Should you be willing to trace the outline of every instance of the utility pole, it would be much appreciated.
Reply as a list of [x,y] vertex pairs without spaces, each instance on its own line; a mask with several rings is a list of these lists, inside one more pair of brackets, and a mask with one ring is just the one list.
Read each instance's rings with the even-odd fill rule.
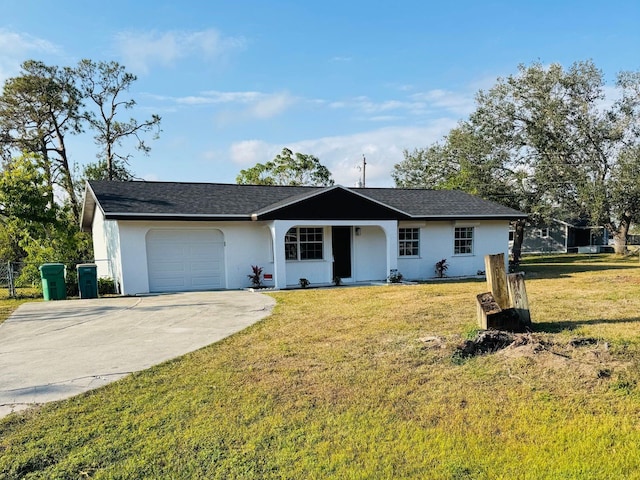
[[366,158],[364,154],[363,155],[362,176],[362,188],[365,188],[366,186]]

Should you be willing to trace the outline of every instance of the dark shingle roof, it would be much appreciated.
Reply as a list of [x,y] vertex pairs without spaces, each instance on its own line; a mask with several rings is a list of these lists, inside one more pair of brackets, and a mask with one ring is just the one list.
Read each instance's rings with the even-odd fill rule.
[[87,229],[91,224],[94,210],[97,204],[108,218],[167,218],[248,219],[254,214],[267,211],[271,212],[304,199],[312,198],[320,192],[338,188],[354,192],[379,204],[385,205],[414,218],[521,218],[527,216],[521,212],[473,196],[460,191],[412,189],[376,188],[312,187],[269,186],[206,183],[89,181],[85,197],[82,226]]
[[445,216],[449,217],[488,216],[510,216],[514,218],[526,217],[523,213],[497,203],[485,200],[458,190],[399,189],[393,188],[368,188],[364,189],[354,188],[353,190],[385,204],[408,213],[412,216],[421,217],[436,217]]

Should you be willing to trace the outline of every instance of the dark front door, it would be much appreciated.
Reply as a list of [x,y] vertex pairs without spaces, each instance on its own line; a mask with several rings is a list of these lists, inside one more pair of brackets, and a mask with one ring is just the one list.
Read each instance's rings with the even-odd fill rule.
[[333,266],[333,277],[350,278],[352,274],[351,271],[351,227],[335,226],[337,227],[332,227],[332,246],[334,263]]

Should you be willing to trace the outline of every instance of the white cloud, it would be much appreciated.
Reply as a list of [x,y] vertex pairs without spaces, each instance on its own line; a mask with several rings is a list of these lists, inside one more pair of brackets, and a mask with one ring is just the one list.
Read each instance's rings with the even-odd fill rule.
[[21,63],[27,58],[33,57],[34,55],[51,54],[59,53],[59,48],[51,42],[28,34],[15,32],[0,28],[0,84],[3,84],[6,79],[19,73]]
[[366,119],[372,122],[394,122],[399,121],[403,118],[399,116],[389,115],[379,115],[375,116],[371,116]]
[[436,89],[425,92],[410,95],[413,100],[423,103],[430,108],[436,108],[443,109],[461,115],[469,115],[474,109],[475,105],[473,96],[464,93],[448,91],[441,89]]
[[286,93],[281,93],[277,94],[269,95],[259,99],[256,103],[252,105],[248,112],[252,118],[271,118],[283,112],[291,105],[295,103],[295,99],[290,95]]
[[605,85],[603,88],[604,98],[597,101],[597,107],[602,110],[606,110],[611,108],[616,102],[622,98],[622,90],[614,85]]
[[378,121],[382,117],[378,114],[387,114],[395,111],[394,118],[402,114],[414,116],[420,116],[438,110],[452,113],[458,116],[465,116],[472,112],[475,106],[473,95],[465,93],[453,92],[440,89],[435,89],[425,92],[412,94],[408,98],[374,101],[364,95],[347,100],[335,101],[329,103],[330,108],[337,109],[350,109],[368,116],[369,120]]
[[227,37],[213,29],[195,32],[172,31],[164,32],[122,32],[116,35],[116,41],[126,66],[134,71],[145,73],[154,65],[160,65],[164,67],[173,66],[179,60],[186,57],[195,55],[211,59],[244,47],[245,41],[240,37]]
[[251,119],[261,119],[272,118],[286,111],[289,107],[298,102],[299,99],[286,92],[266,93],[253,91],[237,92],[206,91],[197,95],[173,98],[163,97],[157,97],[158,100],[171,101],[181,105],[233,105],[233,109],[217,112],[217,119],[219,123],[224,124]]
[[362,154],[366,156],[367,161],[366,174],[366,185],[370,187],[379,186],[393,186],[391,175],[394,165],[403,159],[402,150],[424,147],[439,140],[457,123],[454,119],[444,118],[431,121],[426,126],[410,127],[387,127],[351,135],[328,137],[297,142],[289,145],[292,150],[315,154],[332,173],[336,183],[348,186],[352,186],[356,184],[361,174],[358,168],[362,162]]
[[202,92],[202,95],[211,99],[212,103],[230,103],[234,102],[241,103],[249,103],[268,95],[261,92],[252,91],[238,92],[224,92],[211,90],[213,91],[208,91]]
[[271,159],[266,153],[272,151],[273,147],[266,143],[260,140],[246,140],[239,142],[233,143],[230,148],[230,157],[233,162],[242,166],[252,166],[257,163],[263,163]]
[[335,101],[330,103],[329,106],[334,109],[351,109],[357,112],[365,114],[369,116],[382,113],[393,111],[410,113],[414,115],[424,113],[426,106],[424,102],[420,101],[386,100],[377,102],[372,100],[365,96],[360,96],[346,101]]
[[[370,187],[386,187],[393,186],[391,175],[394,165],[403,159],[402,150],[424,147],[441,139],[456,123],[455,119],[445,118],[435,120],[422,127],[388,127],[349,135],[325,137],[286,143],[286,146],[294,151],[316,156],[331,172],[336,183],[348,186],[355,186],[361,175],[362,156],[365,155],[367,160],[366,173],[366,185]],[[276,145],[258,140],[248,140],[232,144],[230,151],[230,157],[234,162],[243,166],[251,166],[258,162],[263,163],[272,159],[281,151],[282,144]]]

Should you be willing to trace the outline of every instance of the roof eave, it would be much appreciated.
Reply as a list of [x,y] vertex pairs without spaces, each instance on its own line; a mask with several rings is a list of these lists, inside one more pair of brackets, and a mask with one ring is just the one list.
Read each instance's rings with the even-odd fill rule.
[[184,220],[207,221],[218,221],[223,220],[230,221],[237,220],[248,221],[252,220],[251,215],[245,214],[182,214],[160,213],[141,213],[119,212],[110,212],[105,214],[105,219],[110,220],[153,220],[176,221]]
[[416,215],[411,217],[411,219],[418,220],[429,220],[433,221],[440,220],[445,220],[449,221],[454,220],[515,220],[528,218],[528,214],[521,214],[517,215],[509,214],[490,214],[476,215],[472,214],[470,215]]
[[96,206],[99,205],[96,198],[95,194],[92,189],[88,181],[87,181],[85,185],[85,189],[83,205],[81,214],[80,219],[80,231],[91,231],[93,220],[95,214]]

